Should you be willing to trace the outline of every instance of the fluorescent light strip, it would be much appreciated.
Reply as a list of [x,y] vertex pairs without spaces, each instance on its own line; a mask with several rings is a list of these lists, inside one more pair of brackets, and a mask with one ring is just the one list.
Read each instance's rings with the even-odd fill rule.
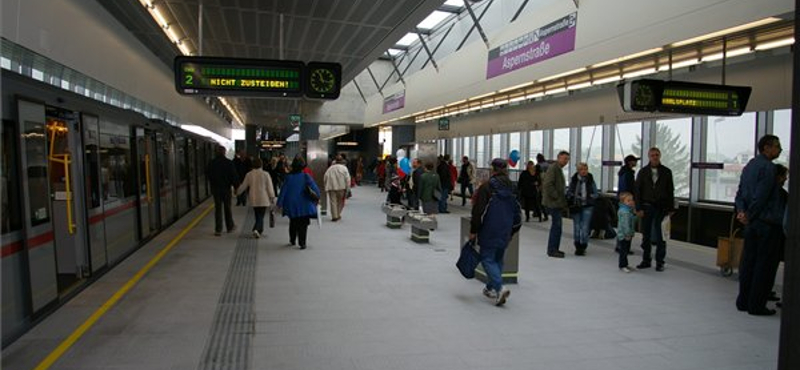
[[664,47],[659,47],[647,50],[622,57],[599,63],[592,65],[591,68],[596,68],[605,66],[621,62],[627,60],[633,59],[644,56],[662,51]]
[[627,73],[622,76],[627,79],[655,73],[657,72],[657,68],[649,68],[647,69]]
[[549,95],[561,93],[567,91],[567,89],[563,87],[559,88],[558,88],[551,90],[549,90],[544,93],[544,95]]
[[593,84],[590,82],[583,82],[585,83],[581,83],[573,85],[568,86],[567,90],[575,90],[585,88],[590,86]]
[[[727,58],[733,57],[750,53],[752,50],[748,46],[743,48],[728,51],[725,56]],[[723,53],[721,52],[719,53],[713,54],[706,56],[701,57],[702,62],[707,62],[719,60],[723,59]]]
[[785,39],[769,42],[757,45],[754,49],[758,51],[773,49],[794,44],[795,40],[793,37]]
[[577,69],[562,73],[544,78],[537,80],[537,82],[544,82],[557,79],[563,77],[567,76],[587,70],[586,69],[586,67],[582,67]]
[[672,44],[671,47],[677,47],[694,43],[712,38],[718,37],[756,27],[780,21],[780,18],[770,17],[742,25],[714,32],[704,35],[681,41]]
[[[697,58],[694,58],[690,59],[675,63],[672,64],[672,69],[678,69],[695,65],[699,64],[702,62]],[[659,70],[669,70],[669,63],[659,66]]]
[[515,90],[532,85],[535,83],[532,81],[530,82],[518,85],[503,89],[499,90],[498,93],[504,93],[506,92]]
[[614,76],[596,80],[592,82],[595,85],[599,85],[618,81],[622,79],[620,76],[616,75]]

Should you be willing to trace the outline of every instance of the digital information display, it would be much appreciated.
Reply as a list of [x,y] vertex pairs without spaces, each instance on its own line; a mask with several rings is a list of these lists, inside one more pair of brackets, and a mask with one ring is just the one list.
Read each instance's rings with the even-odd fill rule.
[[751,87],[720,85],[673,81],[642,79],[643,80],[630,81],[617,86],[620,100],[624,111],[640,111],[725,116],[740,116],[745,111],[752,89]]
[[177,92],[184,95],[242,96],[259,97],[306,97],[318,99],[338,99],[341,86],[341,64],[335,63],[311,62],[307,65],[300,61],[243,59],[232,58],[177,56],[174,62],[175,84]]

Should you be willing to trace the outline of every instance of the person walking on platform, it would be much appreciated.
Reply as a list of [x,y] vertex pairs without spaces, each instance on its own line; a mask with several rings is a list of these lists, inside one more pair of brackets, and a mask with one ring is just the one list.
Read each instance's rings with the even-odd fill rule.
[[570,154],[566,151],[561,151],[558,155],[556,162],[550,166],[544,176],[543,183],[543,204],[552,218],[552,221],[548,240],[547,255],[551,257],[560,258],[564,258],[564,253],[559,250],[562,231],[562,215],[569,212],[565,194],[566,188],[566,181],[562,169],[569,162]]
[[474,189],[473,185],[475,180],[475,169],[473,165],[469,160],[467,156],[462,157],[462,163],[460,171],[458,177],[458,182],[460,185],[460,189],[462,197],[462,206],[465,206],[468,198],[466,191],[469,190],[469,198],[473,198],[472,197],[474,193]]
[[623,166],[620,169],[618,173],[618,186],[617,193],[618,195],[624,192],[634,193],[635,177],[635,171],[634,169],[639,159],[633,155],[629,155],[625,157]]
[[235,225],[232,214],[231,205],[232,190],[238,186],[239,180],[238,175],[233,162],[225,157],[226,149],[222,146],[217,146],[215,150],[215,157],[209,164],[206,169],[206,173],[215,204],[215,235],[220,237],[223,226],[223,212],[225,224],[229,233],[235,231]]
[[621,271],[627,273],[636,270],[629,267],[628,260],[628,252],[631,246],[631,241],[635,234],[635,224],[636,216],[634,212],[635,206],[634,196],[629,192],[623,192],[619,194],[620,200],[618,215],[617,248],[619,253],[618,260],[618,266]]
[[577,164],[577,172],[572,176],[567,193],[567,197],[571,215],[573,220],[573,232],[574,238],[575,254],[579,256],[585,256],[588,245],[591,220],[595,202],[599,195],[596,185],[586,163],[582,162]]
[[539,191],[541,180],[539,175],[536,171],[536,167],[533,161],[527,161],[526,170],[521,172],[519,176],[518,183],[520,198],[525,211],[525,221],[530,222],[530,212],[533,211],[534,217],[538,217],[540,222],[542,222],[542,213],[540,208]]
[[781,233],[783,209],[778,209],[780,193],[776,181],[776,167],[772,161],[780,155],[782,148],[778,136],[766,135],[758,141],[759,154],[748,162],[742,172],[735,200],[736,214],[737,220],[745,225],[744,247],[739,270],[739,291],[736,304],[738,310],[747,312],[752,315],[774,315],[776,310],[767,308],[766,304],[774,279],[774,260],[779,258],[779,244]]
[[476,240],[480,248],[481,263],[487,275],[487,281],[483,291],[484,296],[493,300],[496,307],[505,304],[510,295],[510,290],[502,288],[502,279],[504,255],[512,236],[521,229],[521,213],[519,204],[512,190],[512,184],[507,171],[507,162],[500,158],[495,158],[491,163],[492,174],[489,180],[480,186],[477,192],[475,204],[472,209],[470,229],[470,240]]
[[448,198],[451,190],[451,174],[449,162],[451,156],[445,155],[440,158],[437,168],[437,173],[441,183],[441,195],[438,200],[439,213],[449,213],[448,208]]
[[341,156],[337,156],[336,160],[327,170],[324,175],[324,187],[330,201],[332,221],[335,222],[341,219],[341,213],[344,207],[345,199],[351,180],[348,169],[344,165],[344,161]]
[[[538,153],[536,157],[536,172],[542,181],[549,167],[549,164],[546,160],[542,153]],[[543,221],[548,221],[548,217],[547,208],[543,204],[543,191],[540,185],[539,192],[539,207],[542,213],[543,217]]]
[[289,235],[290,237],[290,246],[294,246],[297,240],[301,249],[305,249],[307,245],[307,230],[310,223],[310,219],[318,217],[316,204],[319,200],[320,192],[318,187],[311,176],[303,172],[305,166],[305,161],[301,158],[296,158],[292,161],[291,168],[291,172],[286,176],[278,198],[277,204],[282,210],[283,215],[289,217],[290,221]]
[[435,195],[438,191],[441,197],[441,182],[438,175],[434,170],[434,165],[430,162],[426,162],[424,166],[424,173],[420,176],[419,189],[419,198],[422,205],[423,211],[426,214],[438,214],[438,200]]
[[656,271],[664,271],[666,251],[666,243],[664,239],[661,225],[664,218],[674,213],[674,187],[672,171],[660,162],[661,154],[659,148],[653,147],[648,152],[649,163],[638,172],[634,187],[634,194],[637,214],[642,220],[640,227],[643,237],[641,248],[643,249],[643,260],[636,268],[642,269],[651,267],[651,248],[654,243],[656,247]]
[[[251,168],[251,161],[243,151],[239,151],[236,155],[232,161],[236,169],[237,173],[239,179],[243,179],[248,172]],[[247,192],[237,195],[237,199],[236,206],[246,206]]]
[[251,163],[252,169],[246,174],[242,183],[238,188],[237,193],[239,195],[248,194],[248,200],[253,209],[255,217],[255,221],[252,231],[254,238],[260,238],[264,231],[264,217],[268,208],[274,205],[276,197],[274,190],[274,186],[270,174],[262,169],[262,160],[256,157]]
[[409,190],[407,194],[408,200],[408,204],[409,208],[415,210],[419,210],[420,204],[419,194],[421,177],[424,172],[424,168],[421,162],[417,157],[412,160],[412,171],[409,177],[408,186]]

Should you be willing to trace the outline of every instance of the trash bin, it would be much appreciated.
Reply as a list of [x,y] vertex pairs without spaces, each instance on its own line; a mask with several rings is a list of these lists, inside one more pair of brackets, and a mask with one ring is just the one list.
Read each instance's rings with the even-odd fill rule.
[[[504,256],[502,278],[503,284],[516,284],[518,280],[519,241],[519,232],[514,234],[511,240]],[[471,216],[462,216],[461,219],[459,247],[465,244],[469,237]],[[488,280],[481,264],[476,270],[476,278],[485,283]]]

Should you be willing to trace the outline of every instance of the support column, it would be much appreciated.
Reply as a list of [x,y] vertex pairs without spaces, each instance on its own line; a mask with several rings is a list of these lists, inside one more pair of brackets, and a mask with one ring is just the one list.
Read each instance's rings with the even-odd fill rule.
[[303,122],[300,126],[300,140],[302,141],[315,140],[319,140],[319,124],[313,123]]
[[246,154],[250,157],[256,157],[259,152],[258,144],[256,136],[258,126],[251,124],[245,124],[245,150]]
[[415,142],[415,126],[411,125],[404,125],[402,126],[392,126],[392,149],[391,151],[392,155],[395,155],[400,146],[406,144]]
[[[783,294],[783,306],[781,314],[781,326],[778,363],[778,370],[800,369],[800,314],[800,300],[800,269],[800,252],[797,247],[800,235],[797,227],[789,227],[785,248],[785,256]],[[791,138],[792,146],[797,146],[800,141],[800,91],[800,54],[796,50],[793,54],[793,82]],[[796,205],[800,200],[800,181],[790,181],[788,205]],[[800,174],[800,151],[792,148],[790,156],[790,173]],[[799,214],[798,207],[789,206],[789,225],[797,225]],[[800,0],[795,0],[795,19],[800,16]],[[800,28],[794,27],[795,39],[800,38]],[[788,144],[788,139],[782,142]]]

